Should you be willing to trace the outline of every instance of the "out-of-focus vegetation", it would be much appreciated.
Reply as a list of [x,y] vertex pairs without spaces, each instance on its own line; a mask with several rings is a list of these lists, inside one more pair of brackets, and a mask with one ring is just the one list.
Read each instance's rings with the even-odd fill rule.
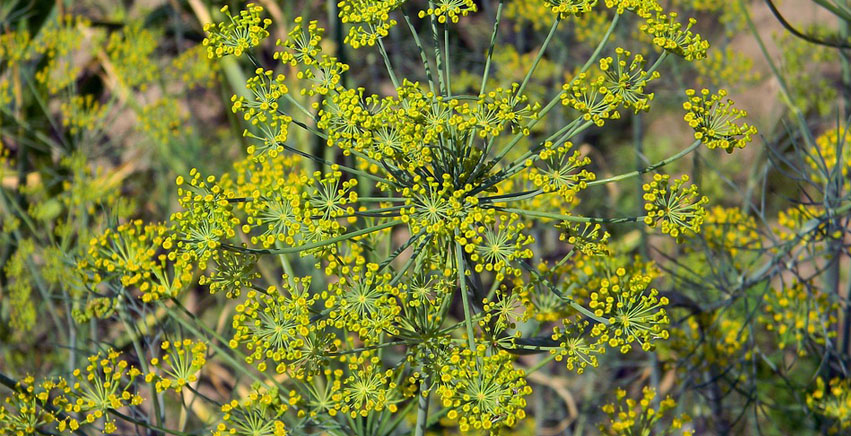
[[10,0],[0,3],[0,408],[0,434],[342,435],[451,434],[843,434],[851,430],[851,274],[849,270],[851,37],[851,4],[843,0],[331,0],[229,2],[202,0]]

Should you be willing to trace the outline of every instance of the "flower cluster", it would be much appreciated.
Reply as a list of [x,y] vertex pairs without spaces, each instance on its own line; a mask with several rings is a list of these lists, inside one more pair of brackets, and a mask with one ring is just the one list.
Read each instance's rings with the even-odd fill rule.
[[531,393],[531,387],[526,384],[523,370],[514,369],[509,353],[502,351],[492,355],[482,355],[481,350],[455,349],[446,365],[441,370],[441,376],[435,389],[444,407],[450,409],[446,416],[452,420],[458,420],[459,428],[462,432],[473,430],[492,430],[501,427],[511,427],[518,421],[524,419],[526,402],[524,397]]
[[645,88],[649,81],[659,78],[660,74],[656,71],[649,73],[643,69],[646,63],[642,54],[637,54],[628,62],[633,53],[618,47],[616,51],[616,60],[609,57],[600,60],[600,67],[607,79],[603,88],[616,95],[618,100],[622,102],[625,108],[633,108],[636,113],[649,110],[649,103],[654,97],[653,93],[645,93]]
[[578,16],[590,12],[599,0],[545,0],[543,3],[550,7],[552,13],[557,14],[562,19],[566,19],[571,16]]
[[437,0],[433,2],[433,6],[418,13],[419,18],[423,18],[426,16],[431,16],[437,19],[439,23],[444,23],[448,22],[457,23],[461,17],[477,11],[477,7],[474,0]]
[[251,99],[234,95],[232,99],[232,109],[234,113],[242,113],[244,119],[258,130],[257,134],[245,130],[244,135],[260,141],[260,146],[252,145],[248,146],[248,153],[255,156],[259,159],[265,159],[267,155],[273,157],[284,150],[284,145],[288,136],[288,128],[293,119],[279,110],[279,100],[288,93],[284,74],[275,75],[273,71],[257,68],[254,76],[247,81],[246,87],[251,94]]
[[250,393],[241,401],[235,399],[221,406],[222,418],[213,431],[214,436],[234,435],[243,436],[262,435],[275,436],[286,436],[287,432],[283,417],[284,413],[289,409],[289,402],[284,400],[276,389],[265,390],[258,387],[253,387]]
[[321,336],[325,322],[312,323],[310,319],[310,311],[319,296],[309,294],[310,278],[291,278],[284,276],[282,290],[274,286],[263,292],[251,290],[247,293],[245,302],[237,306],[232,322],[235,331],[228,345],[232,348],[237,348],[242,344],[249,352],[245,363],[254,364],[261,372],[266,370],[269,360],[277,373],[287,373],[297,378],[311,377],[318,366],[316,359],[323,359],[324,349],[312,348],[317,344],[317,335]]
[[653,39],[653,43],[665,50],[682,57],[689,61],[699,60],[705,58],[710,44],[698,34],[691,32],[692,26],[696,23],[696,19],[690,18],[685,28],[676,20],[677,15],[674,11],[669,14],[658,12],[655,18],[648,17],[645,24],[640,27],[641,31],[645,32]]
[[96,284],[112,279],[118,279],[124,288],[137,288],[141,293],[141,299],[146,302],[173,296],[191,281],[191,276],[181,272],[169,279],[169,268],[166,255],[159,250],[169,248],[167,228],[161,224],[145,224],[140,220],[134,220],[104,232],[90,241],[87,256],[78,261],[78,268],[84,273],[91,284]]
[[827,386],[823,379],[819,376],[816,380],[816,389],[806,397],[807,406],[814,412],[834,422],[830,428],[831,433],[836,433],[851,427],[851,383],[848,379],[834,378],[829,381]]
[[757,132],[757,128],[746,123],[736,124],[736,121],[747,116],[747,112],[733,107],[734,102],[729,99],[724,100],[728,92],[722,89],[716,94],[711,94],[708,89],[702,89],[699,95],[692,89],[685,91],[689,99],[683,103],[683,107],[687,112],[683,119],[695,130],[694,138],[701,141],[710,149],[721,148],[730,153],[736,148],[744,148]]
[[830,302],[827,294],[820,292],[803,282],[796,282],[790,286],[773,289],[765,294],[764,301],[764,313],[759,315],[757,321],[768,331],[777,335],[777,343],[780,350],[790,349],[795,351],[802,357],[807,354],[806,343],[810,341],[823,346],[825,341],[836,336],[836,331],[838,304]]
[[92,424],[97,420],[103,420],[104,424],[102,431],[107,434],[117,431],[114,417],[107,412],[129,406],[139,406],[144,400],[134,389],[134,381],[142,375],[139,370],[128,364],[126,360],[120,359],[120,353],[113,350],[108,351],[88,357],[88,364],[83,372],[79,368],[73,371],[73,379],[69,383],[62,380],[50,386],[61,386],[61,393],[52,400],[53,405],[68,414],[58,426],[59,431],[71,430],[75,432],[81,425]]
[[699,233],[705,217],[705,210],[703,205],[708,203],[708,198],[699,196],[696,185],[684,186],[690,179],[686,174],[670,183],[670,175],[655,174],[651,182],[643,185],[646,215],[644,219],[645,224],[652,227],[660,226],[662,232],[680,241],[685,237]]
[[208,57],[211,59],[233,54],[239,57],[245,50],[259,45],[261,40],[269,36],[269,32],[266,30],[271,23],[271,19],[261,19],[260,15],[263,10],[262,6],[250,3],[235,17],[231,15],[228,6],[221,7],[221,12],[227,16],[228,20],[217,24],[209,23],[204,25],[204,30],[207,35],[202,44],[207,48]]
[[667,419],[670,411],[676,407],[676,403],[669,395],[658,404],[658,409],[654,408],[655,389],[645,386],[642,390],[642,398],[638,401],[630,398],[626,398],[627,394],[626,390],[618,389],[616,393],[617,402],[602,406],[602,411],[609,416],[609,422],[598,426],[601,432],[608,435],[621,435],[625,436],[651,434],[670,435],[677,433],[686,436],[693,435],[692,431],[683,429],[683,424],[690,422],[690,417],[684,413],[671,419],[670,424],[662,424],[662,420]]
[[207,347],[205,342],[185,339],[181,341],[163,341],[160,348],[163,352],[163,356],[151,358],[150,364],[155,370],[148,373],[145,377],[147,383],[155,382],[156,392],[162,392],[171,389],[178,393],[186,386],[198,381],[197,375],[206,363]]
[[387,36],[390,28],[396,25],[396,20],[390,19],[388,14],[403,4],[405,0],[341,0],[338,4],[340,17],[343,23],[353,24],[344,40],[344,42],[356,49],[365,46],[374,46],[378,40]]

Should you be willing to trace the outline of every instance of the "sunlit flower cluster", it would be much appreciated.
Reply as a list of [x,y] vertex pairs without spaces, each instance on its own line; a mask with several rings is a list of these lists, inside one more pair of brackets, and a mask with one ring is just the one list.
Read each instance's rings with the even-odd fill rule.
[[267,29],[271,22],[269,18],[261,19],[262,7],[253,3],[248,3],[236,18],[230,14],[228,6],[221,7],[221,12],[226,15],[227,20],[215,24],[211,23],[205,24],[204,29],[207,36],[202,43],[207,47],[208,58],[218,58],[228,55],[240,56],[245,50],[259,45],[261,41],[270,35]]
[[716,94],[711,94],[708,89],[702,89],[699,94],[694,90],[690,89],[685,92],[689,99],[683,103],[683,109],[687,111],[684,119],[695,131],[694,135],[695,139],[700,140],[710,149],[721,148],[729,153],[738,148],[744,148],[758,131],[755,127],[745,122],[737,125],[736,121],[747,116],[747,112],[733,107],[733,101],[729,99],[724,100],[727,94],[726,90],[721,90]]
[[172,341],[165,340],[161,343],[160,348],[162,355],[151,359],[150,364],[152,371],[145,375],[146,382],[154,382],[157,393],[171,389],[179,393],[188,385],[195,384],[198,380],[198,373],[205,366],[207,354],[207,346],[204,342],[187,339]]
[[[616,390],[617,402],[604,405],[601,410],[609,416],[609,422],[599,425],[600,432],[609,435],[633,436],[651,434],[667,435],[680,434],[687,436],[693,435],[693,431],[684,429],[684,424],[690,422],[690,417],[684,413],[678,416],[672,417],[670,412],[676,407],[676,402],[669,396],[657,403],[653,401],[657,394],[655,389],[645,386],[642,390],[642,398],[638,401],[627,397],[627,392],[621,388]],[[670,423],[662,421],[670,419]]]
[[677,14],[673,12],[666,14],[657,11],[656,18],[648,17],[645,24],[641,25],[641,30],[652,37],[654,44],[667,51],[682,57],[689,61],[699,60],[705,58],[710,44],[698,34],[691,32],[692,26],[696,23],[696,19],[690,18],[686,27],[677,21]]
[[685,186],[689,179],[686,174],[670,183],[670,175],[655,174],[651,182],[643,185],[646,215],[644,219],[645,224],[652,227],[659,226],[662,232],[680,241],[685,237],[699,233],[705,217],[705,210],[703,206],[709,202],[707,197],[699,195],[696,185]]

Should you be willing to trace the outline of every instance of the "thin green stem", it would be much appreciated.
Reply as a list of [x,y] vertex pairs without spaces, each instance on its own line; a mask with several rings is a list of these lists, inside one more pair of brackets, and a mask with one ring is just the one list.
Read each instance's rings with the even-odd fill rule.
[[382,38],[378,38],[377,43],[378,43],[378,47],[383,59],[390,78],[394,86],[394,90],[399,88],[399,83],[397,78],[395,72],[385,48],[383,42]]
[[592,217],[586,217],[567,215],[557,214],[548,212],[524,210],[525,209],[507,208],[495,208],[504,212],[515,213],[530,217],[549,219],[572,222],[587,223],[613,224],[631,222],[635,222],[644,218],[643,216],[635,217],[606,218]]
[[222,247],[229,250],[240,252],[258,254],[290,254],[321,247],[378,231],[389,228],[402,223],[399,219],[389,222],[348,233],[329,239],[313,243],[299,246],[276,249],[254,249],[235,246],[223,243]]
[[699,140],[695,140],[689,147],[670,157],[662,160],[642,169],[603,179],[595,180],[587,183],[588,186],[592,186],[615,182],[627,179],[648,173],[675,161],[687,155],[698,148],[703,143]]
[[517,96],[521,96],[531,78],[539,64],[550,42],[556,33],[561,19],[559,14],[557,14],[555,19],[548,34],[538,52],[534,60],[516,93]]
[[466,277],[463,254],[461,243],[455,242],[455,252],[456,266],[465,319],[465,324],[468,338],[467,338],[469,347],[471,352],[475,352],[476,348],[475,341],[470,304],[467,292]]

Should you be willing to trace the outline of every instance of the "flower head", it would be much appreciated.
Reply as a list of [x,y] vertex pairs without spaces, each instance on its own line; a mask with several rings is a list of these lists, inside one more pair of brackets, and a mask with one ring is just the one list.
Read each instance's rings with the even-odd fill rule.
[[234,17],[230,14],[228,6],[222,7],[221,12],[226,15],[227,20],[216,24],[211,23],[205,24],[204,29],[207,35],[202,44],[207,47],[208,58],[219,58],[231,54],[239,56],[246,50],[259,45],[261,40],[269,36],[267,29],[271,22],[270,18],[262,19],[260,15],[264,8],[253,3],[248,3],[245,9],[240,11],[238,16]]
[[696,185],[684,186],[689,180],[687,174],[669,184],[670,175],[655,174],[651,182],[643,185],[646,215],[643,222],[652,227],[659,225],[663,233],[671,236],[679,241],[685,236],[689,236],[700,232],[701,225],[704,221],[705,211],[703,205],[709,202],[707,197],[699,195]]
[[737,124],[736,121],[747,116],[747,112],[733,107],[733,101],[729,99],[723,100],[727,93],[722,89],[716,94],[710,94],[710,90],[702,89],[699,94],[690,89],[685,92],[689,99],[683,103],[683,108],[687,111],[684,119],[695,131],[694,135],[695,139],[700,140],[710,149],[721,148],[729,153],[738,148],[744,148],[751,140],[752,136],[757,133],[757,128],[746,123]]

